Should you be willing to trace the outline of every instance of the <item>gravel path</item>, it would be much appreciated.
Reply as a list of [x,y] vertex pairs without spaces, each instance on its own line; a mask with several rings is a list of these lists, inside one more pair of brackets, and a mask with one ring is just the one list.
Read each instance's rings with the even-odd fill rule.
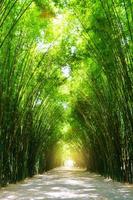
[[117,182],[113,182],[112,180],[105,179],[99,175],[87,172],[77,169],[70,170],[63,168],[57,168],[59,169],[52,170],[47,173],[43,175],[37,175],[31,179],[27,179],[23,182],[16,184],[12,184],[5,188],[0,189],[0,200],[62,200],[60,199],[67,200],[65,199],[74,200],[129,200],[133,200],[133,185],[123,184]]

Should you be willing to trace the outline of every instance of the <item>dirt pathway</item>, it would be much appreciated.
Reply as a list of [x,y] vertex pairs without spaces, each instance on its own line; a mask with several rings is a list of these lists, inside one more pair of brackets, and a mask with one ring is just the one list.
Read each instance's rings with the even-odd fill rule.
[[67,200],[65,199],[74,200],[129,200],[133,200],[133,185],[123,184],[115,182],[111,180],[105,179],[101,176],[80,170],[68,170],[61,168],[60,169],[56,169],[49,172],[43,175],[39,175],[32,178],[33,179],[28,179],[23,182],[16,184],[17,185],[12,184],[5,188],[0,189],[0,200],[62,200]]

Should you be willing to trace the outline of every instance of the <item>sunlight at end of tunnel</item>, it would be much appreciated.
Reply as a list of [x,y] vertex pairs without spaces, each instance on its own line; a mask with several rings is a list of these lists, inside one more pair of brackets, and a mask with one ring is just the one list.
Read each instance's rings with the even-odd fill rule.
[[69,160],[65,160],[64,165],[65,167],[70,168],[74,167],[74,161],[71,159],[67,159]]
[[[57,145],[55,147],[53,153],[53,160],[54,160],[53,164],[55,168],[58,167],[60,167],[66,170],[71,170],[78,169],[78,170],[82,169],[86,169],[86,165],[85,160],[83,154],[83,152],[78,150],[75,143],[73,143],[69,141],[68,143],[63,141],[59,141]],[[63,126],[63,134],[65,138],[67,135],[67,130],[68,132],[70,131],[69,128],[70,128],[69,126],[65,126],[65,130]]]

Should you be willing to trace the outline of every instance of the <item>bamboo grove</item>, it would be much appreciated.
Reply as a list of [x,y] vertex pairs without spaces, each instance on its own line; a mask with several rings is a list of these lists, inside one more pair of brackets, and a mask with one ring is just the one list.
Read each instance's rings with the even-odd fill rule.
[[2,10],[1,17],[1,42],[0,79],[1,83],[0,88],[0,139],[1,142],[0,147],[0,176],[1,184],[4,185],[8,183],[23,179],[26,177],[42,171],[47,168],[46,157],[48,150],[52,144],[56,137],[51,137],[56,126],[56,121],[60,118],[59,113],[60,115],[59,109],[56,104],[53,103],[55,98],[53,94],[57,89],[52,87],[56,81],[54,78],[55,74],[54,73],[55,69],[54,62],[52,64],[53,66],[49,72],[46,72],[46,65],[56,59],[54,54],[49,60],[47,52],[39,53],[36,52],[36,39],[41,28],[41,26],[47,26],[45,21],[37,24],[34,20],[38,14],[32,12],[39,12],[38,10],[33,8],[31,1],[2,1],[0,5]]
[[[132,8],[131,1],[112,1],[96,1],[97,5],[94,5],[93,1],[86,1],[86,3],[83,7],[82,14],[78,13],[78,8],[75,7],[75,12],[79,18],[82,24],[84,33],[88,41],[87,45],[88,55],[91,59],[86,61],[88,66],[89,65],[93,66],[88,71],[88,75],[84,87],[88,87],[84,90],[80,90],[78,94],[77,101],[75,107],[74,112],[79,122],[81,130],[83,130],[81,138],[84,137],[84,146],[87,154],[88,162],[88,169],[120,181],[133,182],[133,112],[133,107],[132,103],[133,97],[132,83],[133,79],[132,52],[132,12]],[[88,10],[91,11],[87,17]]]
[[[120,181],[132,183],[133,179],[133,87],[132,89],[133,80],[132,51],[133,47],[132,38],[133,10],[131,0],[89,0],[85,1],[73,0],[68,1],[56,0],[1,0],[0,3],[0,186],[21,180],[29,176],[46,171],[52,167],[53,151],[62,141],[70,144],[75,152],[83,153],[87,169],[113,179]],[[65,130],[63,126],[70,127]]]

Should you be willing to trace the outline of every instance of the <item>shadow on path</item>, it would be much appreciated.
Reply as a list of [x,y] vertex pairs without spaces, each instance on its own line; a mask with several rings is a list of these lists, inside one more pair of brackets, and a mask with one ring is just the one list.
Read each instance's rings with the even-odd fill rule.
[[70,170],[63,168],[57,168],[59,169],[52,170],[42,175],[38,175],[30,179],[25,180],[24,183],[12,184],[7,187],[0,190],[0,200],[53,200],[67,200],[65,199],[74,200],[101,200],[133,200],[133,185],[123,184],[117,182],[113,182],[112,180],[105,179],[99,175],[87,172],[83,170],[76,169]]

